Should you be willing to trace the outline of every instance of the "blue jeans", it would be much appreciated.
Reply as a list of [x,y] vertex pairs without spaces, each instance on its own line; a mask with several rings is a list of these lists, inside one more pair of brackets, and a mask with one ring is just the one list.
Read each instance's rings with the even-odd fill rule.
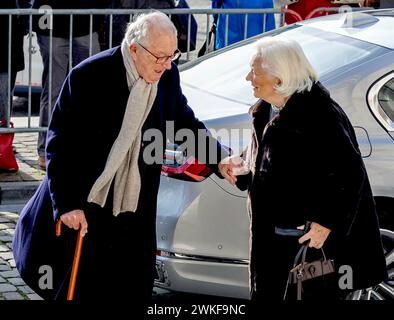
[[[64,81],[69,71],[69,39],[53,37],[52,40],[52,81],[51,96],[49,96],[49,40],[50,40],[49,36],[42,35],[38,35],[38,43],[39,45],[44,67],[42,77],[42,90],[40,102],[40,114],[39,125],[44,127],[48,126],[50,118],[49,115],[60,93]],[[85,59],[89,57],[89,49],[90,35],[73,38],[72,43],[72,65],[73,67]],[[40,132],[38,139],[37,150],[39,156],[45,156],[46,132]],[[98,38],[98,33],[92,33],[92,54],[97,54],[100,50]]]
[[6,73],[0,73],[0,120],[7,120],[7,111],[10,101],[11,108],[9,112],[9,116],[11,117],[12,111],[12,100],[13,92],[15,84],[16,76],[16,72],[11,72],[11,90],[9,90],[8,83],[8,73],[4,72]]

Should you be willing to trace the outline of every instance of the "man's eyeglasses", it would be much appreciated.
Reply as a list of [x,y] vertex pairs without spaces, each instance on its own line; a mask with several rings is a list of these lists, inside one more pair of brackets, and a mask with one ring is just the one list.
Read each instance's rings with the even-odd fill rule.
[[138,42],[136,42],[137,44],[149,53],[154,57],[156,58],[156,64],[163,64],[167,62],[169,60],[173,61],[179,58],[181,54],[181,53],[178,48],[171,56],[165,56],[159,57],[154,54]]

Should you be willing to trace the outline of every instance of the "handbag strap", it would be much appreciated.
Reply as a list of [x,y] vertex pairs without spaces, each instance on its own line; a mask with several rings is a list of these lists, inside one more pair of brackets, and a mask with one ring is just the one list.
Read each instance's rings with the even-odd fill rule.
[[[308,250],[308,247],[310,240],[308,240],[307,243],[303,244],[297,253],[294,260],[293,267],[294,268],[299,265],[301,264],[301,267],[305,262],[306,258],[306,254]],[[327,261],[326,256],[323,248],[320,248],[324,261]],[[301,256],[301,261],[300,259]]]
[[[308,246],[310,241],[309,239],[305,244],[302,244],[295,257],[293,265],[293,269],[289,272],[288,278],[285,289],[283,300],[285,300],[287,295],[288,287],[291,281],[291,277],[293,270],[294,272],[297,267],[298,274],[299,272],[300,277],[297,277],[297,300],[302,300],[302,289],[303,291],[301,278],[304,268],[304,266],[306,258],[306,254],[308,250]],[[324,261],[327,261],[325,253],[323,249],[324,248],[320,248],[321,251],[323,256]]]

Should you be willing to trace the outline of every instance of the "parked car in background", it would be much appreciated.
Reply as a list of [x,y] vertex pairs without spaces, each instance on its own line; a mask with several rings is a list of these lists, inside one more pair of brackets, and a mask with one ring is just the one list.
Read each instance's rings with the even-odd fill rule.
[[[331,15],[297,23],[265,34],[276,37],[287,37],[299,41],[309,59],[318,72],[321,81],[330,91],[332,96],[343,108],[353,123],[371,182],[377,206],[388,269],[389,279],[375,287],[352,293],[348,299],[392,299],[394,295],[394,68],[394,38],[389,30],[394,30],[394,10],[374,10],[363,13],[349,13],[345,15]],[[158,202],[157,223],[157,273],[155,285],[169,290],[247,299],[249,295],[248,282],[249,238],[249,222],[246,210],[246,193],[239,190],[207,171],[189,164],[186,158],[184,164],[163,166]],[[250,106],[256,101],[249,83],[245,81],[254,44],[259,37],[255,37],[220,51],[215,52],[181,67],[181,78],[183,91],[195,113],[214,132],[224,128],[228,130],[237,129],[248,131],[251,127],[251,119],[247,113]],[[249,135],[225,137],[222,142],[238,152],[249,143]]]

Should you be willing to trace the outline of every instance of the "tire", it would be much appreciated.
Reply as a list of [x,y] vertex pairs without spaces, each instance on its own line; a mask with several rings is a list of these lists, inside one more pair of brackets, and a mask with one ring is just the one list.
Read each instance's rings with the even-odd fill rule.
[[389,300],[394,301],[394,231],[386,229],[380,229],[386,262],[388,275],[388,279],[377,285],[377,286],[361,290],[354,291],[348,295],[347,300]]

